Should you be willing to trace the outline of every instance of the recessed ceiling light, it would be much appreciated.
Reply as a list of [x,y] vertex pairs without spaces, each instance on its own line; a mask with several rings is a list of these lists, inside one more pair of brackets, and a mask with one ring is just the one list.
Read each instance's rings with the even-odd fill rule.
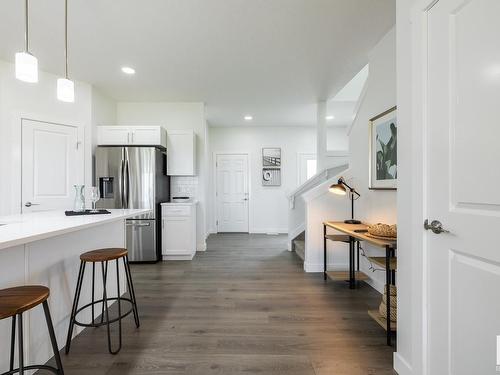
[[121,68],[122,72],[126,74],[131,75],[135,74],[135,69],[134,69],[130,67],[125,66]]
[[327,121],[328,120],[332,120],[336,118],[332,115],[329,115],[325,117]]
[[245,115],[247,116],[244,116],[244,120],[249,121],[253,120],[253,116],[249,115]]

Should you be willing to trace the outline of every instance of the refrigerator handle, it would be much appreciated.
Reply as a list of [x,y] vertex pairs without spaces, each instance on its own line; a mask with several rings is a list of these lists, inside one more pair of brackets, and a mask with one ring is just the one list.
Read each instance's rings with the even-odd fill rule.
[[125,179],[126,183],[125,198],[125,208],[129,208],[130,188],[130,180],[129,161],[127,156],[127,159],[125,163]]
[[129,159],[128,150],[129,149],[125,148],[124,173],[124,203],[123,208],[127,209],[129,208],[130,188],[130,180]]
[[120,208],[124,208],[124,168],[125,162],[122,156],[122,160],[120,162],[120,166],[118,180],[119,188]]

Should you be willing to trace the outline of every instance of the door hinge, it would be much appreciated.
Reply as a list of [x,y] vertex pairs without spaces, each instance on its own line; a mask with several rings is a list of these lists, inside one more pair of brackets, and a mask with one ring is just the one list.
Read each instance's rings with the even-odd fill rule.
[[216,226],[218,226],[218,220],[216,220]]
[[76,143],[76,149],[78,150],[81,143],[82,142],[78,141]]

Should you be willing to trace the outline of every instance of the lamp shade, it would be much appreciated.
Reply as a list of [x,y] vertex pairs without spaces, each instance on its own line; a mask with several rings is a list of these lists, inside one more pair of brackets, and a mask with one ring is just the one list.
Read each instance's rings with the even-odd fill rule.
[[15,54],[15,72],[16,78],[20,80],[25,82],[34,83],[38,82],[38,62],[36,57],[27,52],[20,52]]
[[68,79],[64,78],[59,78],[57,81],[57,96],[58,100],[65,102],[74,102],[75,98],[74,91],[74,82]]
[[346,189],[344,185],[340,183],[338,183],[330,186],[329,191],[332,193],[339,195],[346,195],[347,193]]

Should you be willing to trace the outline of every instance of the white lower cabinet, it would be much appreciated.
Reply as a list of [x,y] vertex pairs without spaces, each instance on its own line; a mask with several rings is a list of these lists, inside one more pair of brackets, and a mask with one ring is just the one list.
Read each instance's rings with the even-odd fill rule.
[[162,203],[162,252],[163,260],[191,260],[194,256],[196,252],[196,203]]

